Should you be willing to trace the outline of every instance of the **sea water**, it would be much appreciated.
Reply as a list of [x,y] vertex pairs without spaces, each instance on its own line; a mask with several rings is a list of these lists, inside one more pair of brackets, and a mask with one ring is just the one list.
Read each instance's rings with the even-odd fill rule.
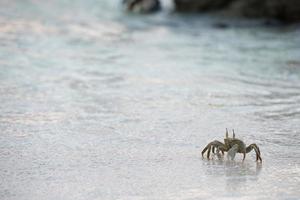
[[[241,20],[214,15],[176,14],[170,10],[170,2],[165,1],[165,10],[151,16],[124,13],[118,0],[51,0],[47,1],[27,0],[5,0],[0,2],[0,200],[54,200],[159,199],[164,200],[223,199],[300,199],[300,28],[296,25],[274,27],[262,25],[262,20]],[[201,151],[210,141],[217,140],[222,142],[225,136],[225,128],[234,129],[237,137],[248,145],[256,142],[261,151],[262,163],[255,162],[255,152],[248,153],[243,163],[241,155],[237,155],[234,161],[227,160],[226,156],[220,160],[215,156],[209,160],[201,157]]]

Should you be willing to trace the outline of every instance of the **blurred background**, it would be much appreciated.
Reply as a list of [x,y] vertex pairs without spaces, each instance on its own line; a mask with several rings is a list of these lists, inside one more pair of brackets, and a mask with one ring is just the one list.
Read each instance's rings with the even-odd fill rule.
[[[0,0],[0,199],[11,200],[70,199],[74,200],[119,199],[272,199],[300,199],[300,189],[300,28],[296,23],[284,25],[269,18],[242,18],[222,12],[215,13],[175,12],[172,0],[161,1],[161,11],[146,15],[128,12],[120,0]],[[236,137],[242,139],[247,145],[255,143],[261,148],[263,164],[255,163],[255,151],[248,154],[244,163],[240,154],[236,156],[235,161],[202,159],[200,153],[207,143],[216,139],[222,141],[225,135],[225,128],[235,129]]]

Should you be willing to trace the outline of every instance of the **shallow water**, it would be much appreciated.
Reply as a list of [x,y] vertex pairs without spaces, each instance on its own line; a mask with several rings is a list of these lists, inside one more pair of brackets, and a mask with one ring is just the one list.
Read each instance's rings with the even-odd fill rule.
[[[297,26],[281,27],[263,27],[260,21],[249,21],[231,20],[216,16],[179,15],[166,11],[150,16],[129,15],[121,12],[117,1],[76,0],[26,1],[0,1],[0,195],[0,199],[11,200],[70,199],[74,200],[111,199],[285,199],[300,199],[300,193],[300,30]],[[225,128],[235,129],[236,135],[248,144],[255,143],[261,148],[263,164],[256,163],[254,151],[247,155],[245,162],[241,162],[242,156],[238,155],[234,161],[201,159],[200,153],[203,147],[212,140],[223,140]],[[223,29],[215,27],[219,23],[227,23],[230,27]]]

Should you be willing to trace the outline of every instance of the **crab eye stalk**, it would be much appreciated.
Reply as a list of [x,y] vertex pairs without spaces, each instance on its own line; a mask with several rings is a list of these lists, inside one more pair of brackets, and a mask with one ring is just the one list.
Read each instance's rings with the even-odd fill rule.
[[235,137],[235,133],[233,128],[232,132],[233,130],[233,140]]
[[228,138],[228,129],[226,127],[226,138]]

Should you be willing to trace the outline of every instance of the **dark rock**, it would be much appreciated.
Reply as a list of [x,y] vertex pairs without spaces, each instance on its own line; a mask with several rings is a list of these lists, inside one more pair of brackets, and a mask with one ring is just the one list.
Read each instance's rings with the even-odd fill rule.
[[177,11],[186,12],[190,12],[221,11],[225,11],[226,14],[232,15],[248,17],[255,18],[267,18],[280,20],[286,22],[300,22],[300,0],[174,0],[176,9]]
[[218,23],[214,23],[213,26],[215,28],[220,29],[224,29],[229,28],[229,25],[225,23],[221,22],[216,22]]
[[159,0],[123,0],[123,4],[126,10],[131,12],[140,13],[150,13],[155,12],[161,9],[161,5]]
[[174,1],[176,8],[177,11],[187,12],[204,11],[210,11],[219,10],[224,8],[230,4],[232,0],[174,0]]

